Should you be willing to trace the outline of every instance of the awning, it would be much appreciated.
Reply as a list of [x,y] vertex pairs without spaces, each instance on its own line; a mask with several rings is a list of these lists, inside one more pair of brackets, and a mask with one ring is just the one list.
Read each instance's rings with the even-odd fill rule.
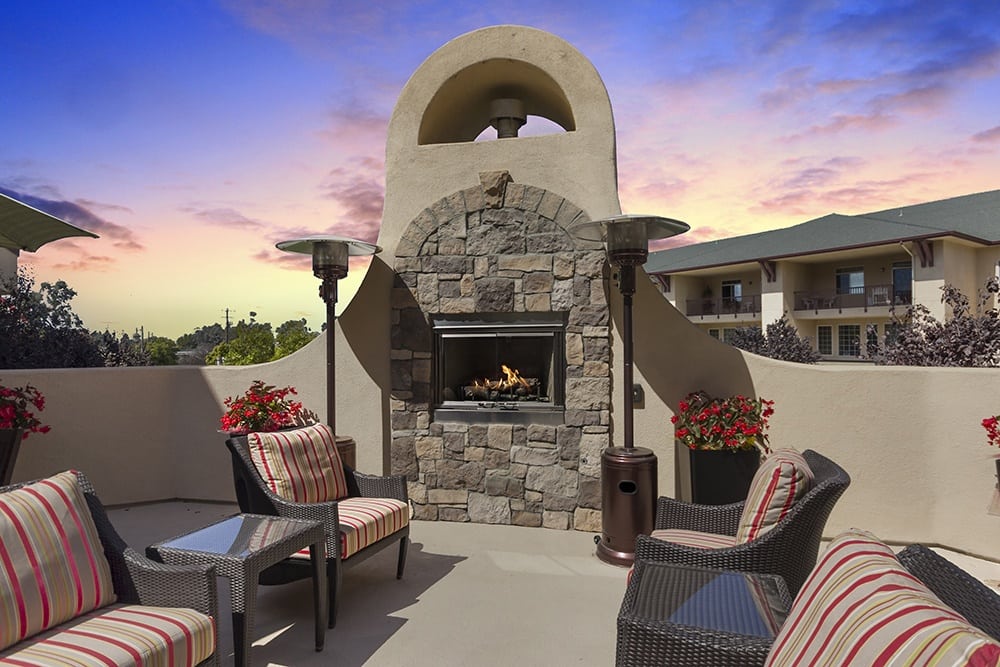
[[60,219],[0,193],[0,247],[33,252],[46,243],[63,238],[76,236],[98,238],[98,235],[70,224]]

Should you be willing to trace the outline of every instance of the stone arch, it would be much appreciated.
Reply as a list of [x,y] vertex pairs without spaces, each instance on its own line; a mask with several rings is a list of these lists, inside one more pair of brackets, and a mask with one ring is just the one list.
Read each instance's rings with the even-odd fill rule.
[[491,122],[490,102],[503,98],[518,99],[523,105],[525,114],[544,117],[568,131],[575,131],[575,120],[572,107],[563,89],[548,72],[528,62],[507,58],[493,58],[467,66],[457,72],[436,91],[423,113],[418,134],[418,145],[473,141]]
[[[405,229],[395,253],[390,362],[391,390],[391,471],[407,477],[415,517],[432,520],[469,521],[596,531],[600,524],[600,455],[610,443],[611,374],[610,316],[604,288],[605,258],[602,244],[577,241],[566,231],[570,225],[590,218],[567,198],[538,187],[513,183],[506,172],[481,173],[481,185],[452,193],[420,212]],[[566,314],[565,407],[562,423],[466,423],[436,420],[432,403],[433,350],[430,317],[434,314],[526,313],[555,311]]]

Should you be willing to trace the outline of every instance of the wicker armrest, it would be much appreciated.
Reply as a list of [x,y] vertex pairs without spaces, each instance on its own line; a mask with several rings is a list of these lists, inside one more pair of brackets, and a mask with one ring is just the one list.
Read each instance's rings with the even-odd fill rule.
[[394,498],[405,502],[409,500],[405,476],[401,475],[382,476],[370,475],[354,471],[354,475],[361,496],[372,498]]
[[213,565],[167,565],[151,560],[129,546],[122,554],[128,573],[128,581],[115,586],[119,601],[129,603],[163,607],[189,607],[219,620],[216,571]]
[[702,505],[684,502],[668,497],[658,497],[657,502],[654,529],[683,529],[723,535],[736,536],[745,501],[724,505]]

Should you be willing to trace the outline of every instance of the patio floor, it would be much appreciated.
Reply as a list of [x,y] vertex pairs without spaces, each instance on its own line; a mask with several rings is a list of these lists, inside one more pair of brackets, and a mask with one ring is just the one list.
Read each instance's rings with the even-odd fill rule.
[[[324,652],[313,650],[312,599],[308,580],[281,586],[262,587],[259,591],[252,664],[292,667],[320,665],[408,667],[527,664],[570,665],[612,665],[615,657],[615,623],[625,584],[626,570],[600,562],[594,555],[593,534],[511,526],[415,521],[403,580],[395,580],[396,549],[388,549],[344,573],[337,627],[327,632]],[[148,544],[192,530],[238,511],[234,504],[167,502],[111,509],[110,518],[125,540],[142,552]],[[975,576],[1000,591],[1000,564],[940,551]],[[221,578],[219,634],[226,666],[232,664],[232,639],[227,586]]]

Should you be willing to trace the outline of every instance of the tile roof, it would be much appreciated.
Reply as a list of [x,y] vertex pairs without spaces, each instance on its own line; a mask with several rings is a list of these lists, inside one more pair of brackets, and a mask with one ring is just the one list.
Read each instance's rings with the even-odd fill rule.
[[959,236],[989,245],[1000,243],[1000,189],[910,206],[897,207],[860,215],[831,214],[786,228],[673,248],[651,253],[645,267],[646,273],[664,273],[763,260],[771,260],[793,256],[942,236]]

